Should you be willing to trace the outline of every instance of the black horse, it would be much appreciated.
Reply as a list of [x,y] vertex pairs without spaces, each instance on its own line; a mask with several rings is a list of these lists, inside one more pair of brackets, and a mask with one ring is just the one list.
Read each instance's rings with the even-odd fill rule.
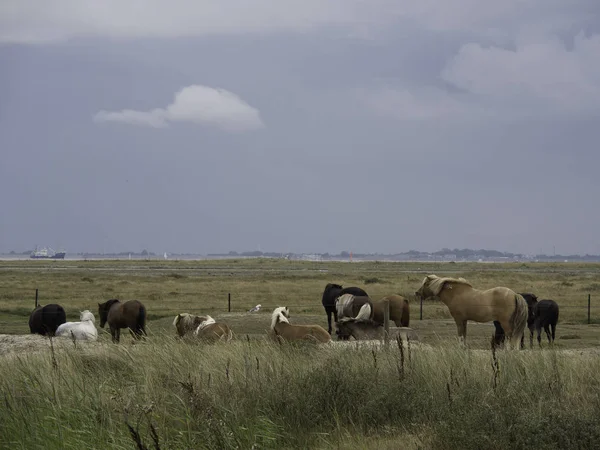
[[337,311],[335,305],[335,301],[340,295],[349,294],[360,296],[368,296],[364,290],[358,287],[349,287],[343,288],[341,285],[330,283],[326,285],[322,298],[322,303],[327,315],[328,321],[328,331],[331,336],[332,330],[332,325],[331,316],[334,315],[335,322],[338,322]]
[[66,314],[64,308],[57,304],[49,304],[44,306],[39,306],[32,311],[29,320],[29,326],[31,334],[37,334],[53,336],[60,325],[66,322]]
[[[533,345],[534,315],[534,309],[537,303],[537,295],[530,293],[520,293],[520,295],[524,297],[528,305],[528,314],[527,325],[530,331],[530,347],[534,346]],[[496,348],[500,346],[504,343],[505,337],[505,333],[499,321],[494,321],[495,331],[493,339],[493,344]],[[521,340],[521,348],[525,347],[524,346],[524,334]]]
[[533,310],[534,322],[533,327],[537,332],[537,340],[539,345],[541,346],[541,329],[543,327],[548,339],[549,343],[553,345],[555,338],[555,332],[556,326],[559,316],[559,308],[557,303],[553,300],[547,299],[543,299],[536,303]]

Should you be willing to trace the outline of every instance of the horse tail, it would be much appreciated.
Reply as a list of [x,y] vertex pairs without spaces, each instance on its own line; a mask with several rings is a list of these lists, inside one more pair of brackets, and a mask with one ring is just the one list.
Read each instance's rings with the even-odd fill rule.
[[137,329],[142,332],[143,332],[144,336],[146,333],[145,329],[146,313],[146,309],[144,305],[140,303],[140,307],[138,312],[137,325]]
[[402,312],[401,319],[401,323],[403,327],[409,327],[410,319],[410,308],[409,303],[407,299],[404,299],[403,302]]
[[372,309],[369,303],[365,303],[360,309],[356,317],[357,320],[367,320],[371,318],[372,314]]
[[510,325],[511,329],[511,337],[522,336],[524,332],[525,328],[527,324],[528,314],[528,305],[526,301],[523,296],[519,294],[515,294],[515,309],[509,320]]

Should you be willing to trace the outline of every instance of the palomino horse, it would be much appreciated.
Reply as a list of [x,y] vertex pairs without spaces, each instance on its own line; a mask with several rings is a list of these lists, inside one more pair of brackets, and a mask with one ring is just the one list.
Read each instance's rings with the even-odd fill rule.
[[69,337],[76,340],[97,340],[98,334],[95,324],[95,317],[89,310],[80,311],[80,322],[67,322],[60,325],[57,329],[55,335],[58,336]]
[[[384,326],[373,320],[367,319],[357,319],[344,317],[336,323],[337,327],[336,333],[342,338],[350,336],[357,340],[380,340],[385,338],[385,331]],[[394,338],[400,335],[404,340],[419,341],[417,333],[410,328],[406,327],[389,328],[389,334],[390,338]]]
[[60,325],[66,322],[66,314],[64,308],[57,304],[49,304],[44,306],[39,306],[32,311],[29,321],[30,333],[35,334],[48,335],[53,336]]
[[[530,293],[518,293],[526,300],[528,307],[528,314],[527,325],[529,329],[530,333],[530,348],[534,347],[533,346],[534,318],[534,308],[537,302],[537,295]],[[504,343],[505,337],[505,333],[499,321],[495,321],[493,322],[495,329],[494,337],[492,341],[494,346],[495,347],[499,347]],[[524,334],[521,340],[521,348],[524,348]]]
[[186,334],[192,332],[196,330],[200,324],[206,320],[206,316],[198,316],[187,313],[180,313],[174,318],[173,324],[179,337],[182,337]]
[[332,323],[331,316],[334,315],[334,321],[337,322],[338,320],[337,312],[335,304],[338,297],[346,293],[361,296],[368,296],[364,290],[358,287],[348,287],[344,288],[338,284],[328,283],[325,288],[322,297],[322,303],[327,315],[328,321],[328,331],[330,335],[332,331]]
[[410,319],[410,307],[408,301],[405,297],[398,295],[390,295],[378,300],[373,301],[373,320],[383,326],[384,320],[384,312],[385,300],[388,300],[389,304],[389,320],[394,322],[397,327],[409,327]]
[[285,307],[276,307],[272,313],[271,330],[275,339],[279,341],[290,341],[307,340],[319,343],[326,343],[331,341],[331,336],[325,329],[318,325],[293,325],[289,323],[289,308]]
[[139,300],[130,300],[123,303],[117,299],[112,299],[98,305],[100,320],[100,327],[103,328],[108,321],[110,329],[112,341],[116,343],[120,342],[120,328],[128,328],[133,336],[138,339],[147,334],[145,330],[146,310],[145,306]]
[[222,340],[227,342],[233,339],[233,334],[229,326],[224,323],[217,323],[211,316],[207,315],[201,323],[197,327],[194,331],[194,336],[205,341],[213,342],[215,341]]
[[483,291],[473,288],[464,278],[441,278],[435,275],[425,277],[419,290],[415,293],[417,298],[426,299],[432,297],[438,297],[448,308],[457,325],[459,339],[466,344],[467,321],[486,322],[498,320],[509,338],[511,344],[517,349],[527,323],[528,311],[527,303],[523,297],[506,287],[497,287]]

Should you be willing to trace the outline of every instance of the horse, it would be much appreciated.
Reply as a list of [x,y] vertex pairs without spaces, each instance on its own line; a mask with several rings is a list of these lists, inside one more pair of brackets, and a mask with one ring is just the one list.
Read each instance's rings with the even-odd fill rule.
[[335,304],[338,320],[344,317],[369,319],[373,319],[374,311],[372,300],[367,296],[361,296],[350,294],[343,294],[335,300]]
[[338,297],[346,293],[361,296],[368,296],[368,294],[362,289],[358,287],[349,287],[343,288],[342,285],[330,283],[325,287],[322,297],[322,304],[326,312],[328,320],[328,331],[331,336],[332,324],[331,316],[334,315],[334,321],[337,322],[338,320],[335,304]]
[[[384,326],[374,320],[368,319],[358,319],[345,317],[336,322],[337,328],[336,333],[342,338],[346,338],[353,337],[357,340],[382,340],[385,336],[385,331]],[[390,337],[400,336],[405,340],[409,339],[413,341],[418,340],[418,336],[415,331],[407,327],[389,328],[389,333]]]
[[[526,300],[528,307],[528,312],[527,325],[530,331],[530,348],[534,347],[533,346],[534,318],[533,312],[535,304],[537,303],[537,295],[530,293],[519,293]],[[492,341],[494,347],[500,347],[504,342],[505,338],[505,334],[500,322],[496,321],[493,322],[495,329],[494,336]],[[521,340],[521,348],[524,348],[524,334]]]
[[385,300],[388,300],[389,304],[389,320],[394,322],[397,327],[409,327],[410,319],[410,308],[408,300],[404,297],[399,295],[390,295],[378,300],[373,301],[373,320],[383,325],[384,321],[384,310]]
[[95,324],[95,317],[89,310],[80,311],[80,322],[67,322],[60,325],[56,331],[55,336],[70,337],[77,340],[97,340],[98,334]]
[[34,309],[30,315],[29,322],[29,326],[31,334],[37,334],[54,336],[57,329],[60,325],[66,322],[66,314],[64,308],[57,304],[49,304],[44,306],[39,306]]
[[118,343],[120,340],[120,328],[129,328],[129,329],[134,338],[139,339],[146,334],[145,328],[146,312],[145,306],[139,300],[130,300],[123,303],[117,299],[111,299],[103,303],[99,303],[98,307],[100,319],[100,327],[103,328],[108,321],[113,343]]
[[517,349],[527,323],[528,307],[525,299],[519,294],[506,287],[496,287],[484,291],[475,289],[463,277],[458,279],[446,277],[442,278],[435,275],[429,275],[424,278],[421,286],[415,293],[416,297],[422,299],[437,297],[447,306],[456,323],[459,339],[462,343],[466,345],[467,321],[470,320],[482,323],[497,320],[505,331],[511,342]]
[[200,339],[213,342],[218,340],[229,341],[234,337],[232,331],[228,325],[224,323],[217,323],[211,316],[207,315],[194,331],[194,336]]
[[537,338],[538,344],[541,348],[541,329],[543,327],[548,339],[549,344],[553,344],[555,339],[555,334],[556,326],[559,316],[559,306],[554,300],[544,299],[536,303],[533,309],[533,314],[534,322],[533,327],[537,332]]
[[200,324],[206,320],[206,316],[197,316],[187,313],[180,313],[174,318],[173,324],[179,337],[183,337],[186,333],[192,332],[196,330]]
[[279,341],[310,341],[318,343],[327,343],[331,341],[331,336],[324,328],[318,325],[293,325],[289,323],[289,308],[285,307],[276,307],[272,313],[271,330],[275,339]]

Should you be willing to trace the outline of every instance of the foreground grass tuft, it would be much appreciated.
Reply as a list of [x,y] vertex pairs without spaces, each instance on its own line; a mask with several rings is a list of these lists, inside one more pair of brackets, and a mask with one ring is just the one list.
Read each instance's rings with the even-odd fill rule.
[[179,341],[169,336],[155,336],[141,344],[57,346],[38,352],[4,357],[0,370],[0,384],[3,406],[0,410],[0,445],[5,448],[97,448],[318,448],[429,448],[452,449],[487,448],[598,448],[600,438],[599,359],[590,355],[552,351],[497,352],[495,365],[491,351],[413,345],[411,349],[392,344],[387,348],[347,346],[280,345],[260,340],[238,341],[227,344],[207,345]]

